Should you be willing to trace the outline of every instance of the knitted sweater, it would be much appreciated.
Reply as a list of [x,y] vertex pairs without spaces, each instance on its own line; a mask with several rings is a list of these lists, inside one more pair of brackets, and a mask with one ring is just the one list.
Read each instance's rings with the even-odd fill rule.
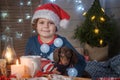
[[[47,53],[43,53],[40,48],[42,44],[39,42],[38,37],[37,35],[35,36],[30,37],[28,41],[26,46],[25,55],[40,55],[42,57],[47,58],[54,61],[53,58],[53,51],[57,48],[59,48],[55,46],[54,41],[49,44],[50,49],[49,50]],[[75,49],[66,38],[59,35],[58,34],[56,38],[58,38],[62,40],[62,42],[63,42],[61,47],[64,46],[71,48],[77,55],[78,57],[78,63],[74,66],[77,70],[78,71],[78,75],[76,76],[81,76],[85,68],[86,64],[84,57],[75,50]]]

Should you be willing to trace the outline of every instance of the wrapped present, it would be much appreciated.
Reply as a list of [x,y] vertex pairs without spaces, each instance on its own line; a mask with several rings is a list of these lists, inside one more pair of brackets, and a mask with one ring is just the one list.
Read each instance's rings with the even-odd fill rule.
[[98,78],[95,80],[120,80],[120,78],[112,78],[114,77],[109,78],[105,77],[107,78]]

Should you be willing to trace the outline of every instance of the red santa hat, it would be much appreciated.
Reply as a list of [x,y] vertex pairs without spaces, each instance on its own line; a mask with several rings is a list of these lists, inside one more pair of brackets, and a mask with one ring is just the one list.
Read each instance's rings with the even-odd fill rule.
[[38,18],[45,18],[53,21],[54,23],[57,27],[58,30],[59,27],[66,28],[67,27],[69,22],[70,18],[69,14],[62,9],[57,5],[52,3],[49,3],[42,5],[38,7],[35,11],[31,22],[32,22],[33,25],[33,21]]

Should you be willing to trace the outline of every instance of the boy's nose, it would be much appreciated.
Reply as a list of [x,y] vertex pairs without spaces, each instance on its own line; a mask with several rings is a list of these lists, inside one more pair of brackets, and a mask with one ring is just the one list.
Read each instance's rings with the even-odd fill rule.
[[50,25],[47,23],[45,23],[44,27],[48,27]]

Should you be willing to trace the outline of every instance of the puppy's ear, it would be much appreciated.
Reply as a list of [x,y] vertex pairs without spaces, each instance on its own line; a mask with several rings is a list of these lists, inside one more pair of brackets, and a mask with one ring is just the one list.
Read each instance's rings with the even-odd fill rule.
[[53,58],[56,63],[58,63],[60,60],[60,48],[56,48],[53,53]]
[[71,62],[73,65],[77,63],[78,62],[78,58],[76,54],[77,53],[72,52],[73,55],[72,56]]

